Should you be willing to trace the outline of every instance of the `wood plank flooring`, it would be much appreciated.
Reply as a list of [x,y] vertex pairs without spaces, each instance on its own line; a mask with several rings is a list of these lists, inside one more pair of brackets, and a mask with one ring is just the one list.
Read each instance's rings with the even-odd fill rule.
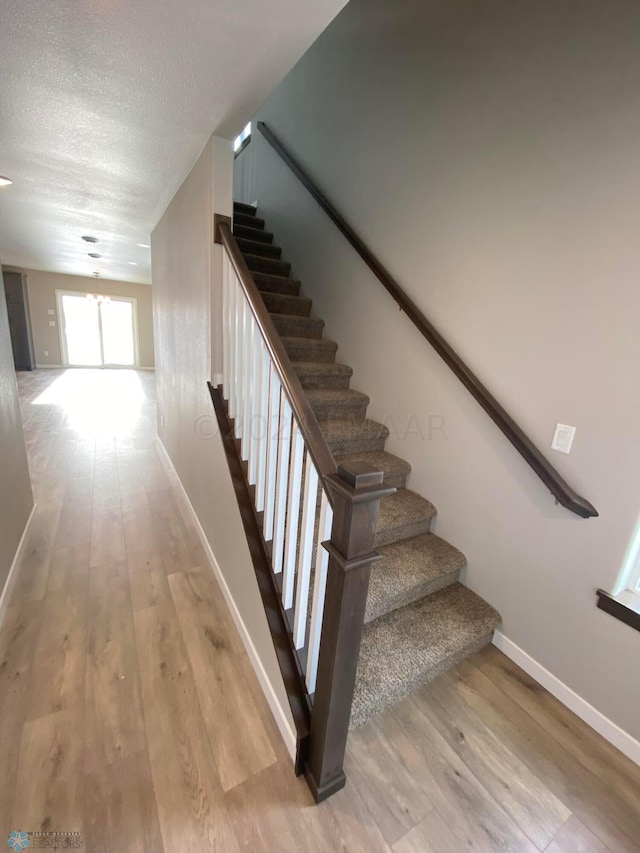
[[346,762],[347,788],[316,808],[303,781],[293,776],[292,765],[192,525],[155,451],[154,375],[146,372],[41,370],[18,377],[37,510],[0,637],[0,845],[12,830],[82,831],[86,850],[185,853],[189,851],[267,851],[437,853],[513,851],[559,853],[640,852],[640,771],[494,648],[487,649],[352,734]]

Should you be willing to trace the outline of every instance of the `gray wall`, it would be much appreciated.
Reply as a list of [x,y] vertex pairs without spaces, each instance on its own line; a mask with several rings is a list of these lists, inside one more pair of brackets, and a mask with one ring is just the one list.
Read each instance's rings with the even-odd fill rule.
[[0,280],[0,481],[0,597],[3,590],[26,524],[33,506],[33,497],[24,441],[8,322],[4,287]]
[[[523,2],[455,0],[352,0],[262,107],[257,116],[272,126],[407,291],[568,480],[600,510],[600,518],[584,522],[555,504],[553,498],[403,315],[258,133],[236,163],[236,199],[257,203],[319,314],[327,320],[326,335],[340,342],[338,358],[356,368],[352,387],[370,393],[372,417],[393,416],[389,450],[408,459],[414,467],[409,486],[431,498],[439,510],[434,530],[457,545],[469,558],[465,582],[502,612],[505,635],[635,738],[640,738],[640,680],[637,676],[640,635],[595,608],[595,588],[615,586],[640,510],[639,271],[640,125],[637,86],[640,75],[640,4],[618,0],[527,0]],[[577,426],[574,449],[568,457],[548,449],[556,421]],[[428,432],[442,417],[445,430]]]
[[212,245],[212,211],[231,214],[231,144],[214,137],[208,144],[152,233],[153,308],[158,410],[158,432],[194,508],[237,608],[285,716],[289,717],[287,700],[262,605],[220,437],[215,427],[215,418],[206,382],[212,378],[211,360],[218,348],[212,337],[212,326],[219,318],[212,311],[211,289],[217,286],[220,267],[220,247]]

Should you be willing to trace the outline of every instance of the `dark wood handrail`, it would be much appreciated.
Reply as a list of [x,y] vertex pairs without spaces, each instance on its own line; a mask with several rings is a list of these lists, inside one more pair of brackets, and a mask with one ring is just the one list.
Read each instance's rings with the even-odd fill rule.
[[293,367],[278,333],[258,290],[251,273],[232,233],[229,222],[218,216],[216,223],[216,233],[226,250],[270,355],[275,365],[279,378],[318,474],[322,478],[336,473],[337,466],[299,379]]
[[598,513],[592,504],[576,492],[537,448],[519,426],[402,289],[388,271],[330,202],[272,131],[261,121],[256,124],[261,133],[357,252],[397,303],[432,346],[551,492],[560,504],[583,518],[597,517]]

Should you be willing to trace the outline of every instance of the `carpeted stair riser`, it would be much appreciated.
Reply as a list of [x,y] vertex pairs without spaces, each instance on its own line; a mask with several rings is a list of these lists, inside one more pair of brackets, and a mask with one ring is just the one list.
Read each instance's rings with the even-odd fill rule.
[[261,293],[273,293],[294,296],[299,296],[301,284],[298,280],[281,276],[277,276],[266,274],[254,273],[253,276],[256,285]]
[[325,339],[318,340],[285,336],[282,340],[290,360],[293,362],[299,361],[304,362],[321,362],[330,363],[334,362],[338,346],[335,342]]
[[233,202],[234,213],[239,212],[248,215],[255,216],[257,212],[257,208],[253,205],[241,202]]
[[471,590],[458,584],[454,584],[412,604],[390,613],[366,625],[363,632],[351,719],[351,729],[358,726],[488,644],[500,619],[499,614]]
[[314,339],[320,339],[323,333],[324,321],[317,318],[295,316],[276,313],[271,313],[271,318],[280,336],[287,336],[300,337]]
[[234,224],[233,229],[234,237],[268,244],[273,243],[273,234],[258,228],[249,227],[237,224]]
[[305,390],[320,389],[348,389],[353,372],[350,367],[337,363],[314,363],[294,362],[293,366]]
[[369,398],[359,392],[348,390],[332,390],[320,389],[307,391],[307,396],[312,406],[317,420],[322,422],[334,419],[358,421],[364,420],[369,402]]
[[401,489],[381,502],[376,529],[374,544],[376,548],[423,534],[429,532],[432,519],[436,514],[436,508],[427,500],[409,489]]
[[352,453],[383,450],[388,433],[388,428],[370,419],[359,421],[330,419],[319,424],[329,447],[334,456],[340,456]]
[[281,248],[264,242],[249,240],[242,238],[236,237],[236,240],[243,254],[250,254],[254,256],[258,256],[279,259],[281,255]]
[[278,275],[288,276],[290,271],[290,263],[283,261],[249,254],[245,254],[244,258],[247,265],[251,271],[270,273]]
[[234,212],[233,219],[233,225],[234,229],[238,225],[256,229],[263,230],[266,222],[262,219],[255,216],[244,214],[240,212]]
[[309,317],[312,304],[311,300],[303,297],[293,296],[277,293],[271,293],[261,292],[262,297],[267,309],[271,313],[275,313],[305,317]]
[[381,558],[372,565],[365,615],[365,624],[423,598],[458,581],[461,569],[466,566],[466,559],[460,551],[436,535],[427,533],[378,548]]

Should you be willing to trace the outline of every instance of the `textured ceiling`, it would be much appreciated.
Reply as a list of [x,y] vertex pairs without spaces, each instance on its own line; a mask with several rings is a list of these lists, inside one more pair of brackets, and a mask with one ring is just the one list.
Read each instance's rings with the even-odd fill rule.
[[[0,256],[4,264],[89,276],[95,268],[110,279],[150,282],[150,253],[136,244],[149,242],[149,234],[212,132],[231,139],[337,12],[346,0],[74,0],[0,0],[0,174],[12,178],[14,185],[0,190]],[[100,244],[94,248],[81,241],[82,234],[99,236]],[[86,255],[96,250],[105,256],[97,264]]]

